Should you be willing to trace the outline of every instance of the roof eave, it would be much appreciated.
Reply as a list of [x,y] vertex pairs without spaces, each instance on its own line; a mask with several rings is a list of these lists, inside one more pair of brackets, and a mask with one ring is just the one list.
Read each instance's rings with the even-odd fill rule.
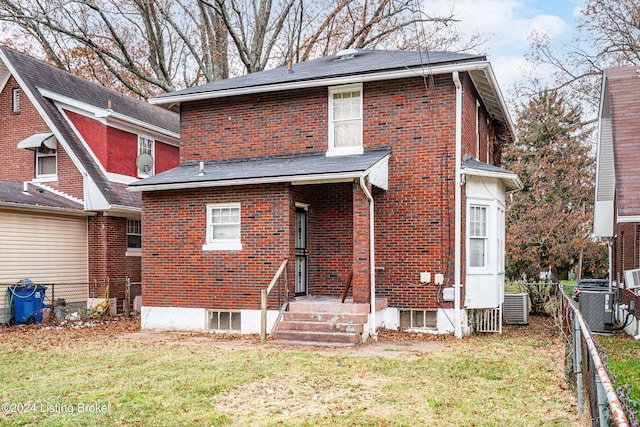
[[359,171],[335,173],[314,174],[300,175],[288,175],[269,177],[238,179],[207,181],[201,181],[181,182],[161,184],[149,184],[131,185],[126,190],[132,192],[159,191],[219,187],[265,184],[285,183],[289,183],[301,185],[316,183],[341,182],[348,182],[366,176],[367,170]]
[[475,176],[498,179],[503,181],[508,192],[514,191],[518,191],[523,190],[524,186],[517,174],[511,173],[506,173],[490,171],[481,170],[472,168],[464,168],[463,166],[462,173],[466,175]]
[[170,94],[159,97],[148,99],[149,103],[158,105],[167,104],[172,104],[218,98],[251,94],[328,86],[375,81],[399,79],[411,77],[445,74],[455,71],[464,72],[484,69],[489,66],[489,61],[483,60],[436,65],[429,65],[399,69],[398,70],[322,78],[283,83],[244,87],[224,90],[203,92],[191,94],[175,95]]
[[23,203],[0,202],[0,207],[15,210],[32,212],[51,213],[68,215],[79,216],[93,216],[97,214],[94,212],[85,211],[81,209],[65,208],[50,206],[38,205],[34,205]]

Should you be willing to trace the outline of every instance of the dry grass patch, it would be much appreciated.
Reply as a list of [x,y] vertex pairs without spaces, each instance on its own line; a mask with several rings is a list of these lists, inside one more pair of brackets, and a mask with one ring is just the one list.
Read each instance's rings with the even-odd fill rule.
[[[0,425],[168,425],[360,425],[383,426],[419,425],[458,426],[578,426],[574,400],[563,379],[563,351],[552,326],[535,316],[530,327],[508,327],[504,334],[468,337],[462,340],[413,334],[381,333],[381,342],[348,349],[306,349],[259,345],[256,337],[222,337],[212,334],[140,334],[136,322],[122,321],[82,328],[43,329],[37,327],[0,329],[0,376],[4,382],[0,395],[5,403],[35,403],[36,411],[0,413]],[[109,406],[106,413],[77,412],[79,403],[93,403]],[[68,406],[77,410],[69,413],[40,411],[41,405]]]

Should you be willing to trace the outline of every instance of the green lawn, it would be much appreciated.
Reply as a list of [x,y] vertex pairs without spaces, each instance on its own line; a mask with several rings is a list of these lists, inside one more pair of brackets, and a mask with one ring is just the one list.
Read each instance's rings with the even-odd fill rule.
[[2,406],[0,425],[75,426],[112,425],[146,426],[203,425],[409,426],[418,425],[459,426],[579,426],[573,395],[564,382],[563,350],[554,330],[542,320],[533,317],[530,327],[507,327],[503,335],[490,334],[457,340],[450,338],[438,340],[436,350],[416,355],[402,352],[402,343],[388,357],[356,355],[340,349],[330,351],[290,349],[260,345],[256,341],[220,342],[216,336],[205,334],[156,335],[123,338],[123,334],[134,330],[136,325],[111,325],[88,328],[44,331],[24,328],[20,331],[0,329],[0,369]]
[[596,340],[606,349],[607,355],[607,362],[610,370],[616,374],[615,386],[622,385],[631,385],[631,391],[630,395],[633,400],[640,403],[640,342],[622,332],[618,332],[615,336],[610,337],[606,336],[598,336]]

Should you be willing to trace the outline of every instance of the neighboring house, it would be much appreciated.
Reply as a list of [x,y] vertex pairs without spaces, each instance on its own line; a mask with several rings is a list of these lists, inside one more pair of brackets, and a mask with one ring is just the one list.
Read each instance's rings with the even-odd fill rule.
[[594,235],[607,240],[609,244],[610,280],[621,285],[621,300],[634,315],[635,319],[626,329],[634,335],[638,335],[638,319],[640,315],[640,298],[636,295],[640,286],[640,218],[640,177],[638,163],[640,159],[640,128],[638,122],[640,115],[640,75],[636,66],[630,66],[609,69],[604,71],[599,116],[599,129],[597,147],[596,180],[594,218]]
[[[124,95],[85,80],[0,45],[0,145],[2,152],[0,159],[0,284],[14,283],[26,277],[37,283],[73,283],[83,287],[86,301],[87,283],[102,282],[102,288],[91,289],[92,297],[104,297],[104,284],[107,278],[121,280],[111,285],[111,297],[124,298],[123,278],[140,281],[141,247],[141,196],[126,191],[127,185],[142,177],[169,169],[179,164],[179,115]],[[136,160],[141,152],[151,153],[154,161],[150,170],[141,173],[136,166]]]
[[[364,340],[380,326],[462,334],[493,319],[492,329],[497,329],[504,288],[504,193],[521,187],[519,177],[499,167],[502,147],[514,139],[514,130],[490,66],[485,57],[443,52],[425,52],[357,50],[303,63],[216,82],[160,96],[150,102],[179,106],[181,115],[181,166],[130,185],[130,191],[143,193],[143,329],[227,329],[248,333],[260,331],[260,291],[266,288],[286,258],[290,292],[289,310],[303,310],[316,319],[333,318],[333,329],[357,334],[356,341]],[[268,313],[269,329],[275,323],[279,306],[271,296]],[[349,305],[338,303],[351,276]],[[305,320],[298,325],[286,324],[287,329],[312,328]],[[344,319],[344,311],[360,313],[357,318]],[[338,300],[332,308],[319,304],[326,300]],[[284,336],[285,324],[278,324],[278,336]]]

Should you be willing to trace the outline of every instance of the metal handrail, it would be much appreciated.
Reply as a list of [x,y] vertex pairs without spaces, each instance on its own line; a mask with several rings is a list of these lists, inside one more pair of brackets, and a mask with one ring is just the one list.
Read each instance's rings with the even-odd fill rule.
[[[269,293],[270,293],[284,271],[284,280],[285,284],[284,291],[284,301],[280,309],[278,317],[276,320],[276,324],[288,304],[288,284],[286,267],[288,262],[288,258],[285,258],[266,289],[261,290],[261,333],[260,335],[262,343],[266,342],[267,316],[267,301]],[[280,303],[280,292],[279,294],[278,302]],[[278,289],[280,290],[280,285]]]

